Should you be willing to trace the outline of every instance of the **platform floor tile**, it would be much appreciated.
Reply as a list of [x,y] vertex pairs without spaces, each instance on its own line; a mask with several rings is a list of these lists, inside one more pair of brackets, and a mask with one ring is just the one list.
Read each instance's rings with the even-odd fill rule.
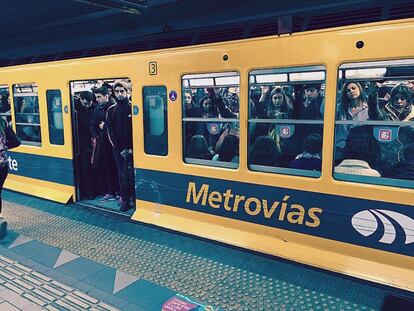
[[[68,286],[57,281],[47,275],[37,272],[31,267],[24,265],[4,256],[4,251],[0,247],[0,281],[2,284],[0,288],[0,310],[22,310],[26,311],[31,310],[43,310],[47,308],[59,310],[85,310],[99,307],[102,301],[81,292],[72,287]],[[117,308],[108,304],[107,310],[118,310]]]
[[[85,288],[98,281],[112,279],[116,270],[136,278],[130,285],[116,292],[115,297],[126,299],[127,293],[140,284],[145,292],[145,282],[159,286],[161,294],[177,292],[227,310],[295,310],[320,309],[329,306],[328,310],[379,310],[383,299],[390,293],[407,294],[385,287],[379,287],[367,282],[341,276],[287,261],[180,234],[131,221],[126,218],[75,205],[64,205],[6,191],[4,197],[7,201],[4,205],[4,214],[12,230],[30,238],[69,252],[109,267],[83,277],[80,284]],[[98,293],[113,293],[115,284],[93,288]],[[130,305],[143,306],[147,295],[135,301],[129,301]],[[41,254],[34,254],[29,260],[42,259]],[[24,244],[15,248],[24,249]],[[22,255],[28,254],[22,251]]]

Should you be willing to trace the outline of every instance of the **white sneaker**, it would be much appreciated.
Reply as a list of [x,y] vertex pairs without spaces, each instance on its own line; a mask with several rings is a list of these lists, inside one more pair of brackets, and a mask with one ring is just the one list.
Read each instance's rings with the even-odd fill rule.
[[101,202],[102,203],[116,200],[116,197],[115,196],[110,194],[106,194],[99,202]]

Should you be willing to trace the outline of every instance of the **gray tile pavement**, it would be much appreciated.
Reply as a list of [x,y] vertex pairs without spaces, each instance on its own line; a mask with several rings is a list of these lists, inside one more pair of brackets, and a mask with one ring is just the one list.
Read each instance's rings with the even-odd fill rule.
[[[369,283],[354,280],[286,261],[245,251],[131,222],[126,219],[73,205],[63,205],[34,198],[27,198],[17,194],[9,194],[5,196],[9,201],[4,203],[4,215],[9,221],[9,227],[24,236],[44,243],[111,268],[96,270],[91,276],[85,271],[76,275],[70,274],[77,269],[75,264],[69,269],[70,262],[66,262],[56,269],[50,271],[60,255],[52,249],[48,251],[48,256],[44,256],[42,252],[29,253],[23,244],[18,251],[7,255],[15,261],[34,267],[41,273],[50,272],[50,277],[86,293],[97,300],[111,300],[112,305],[123,310],[142,310],[143,301],[151,296],[151,290],[178,292],[226,310],[268,310],[285,309],[306,310],[315,306],[329,305],[329,309],[337,309],[341,307],[352,310],[379,310],[383,299],[389,293],[389,289],[376,287]],[[122,282],[127,282],[129,277],[140,279],[138,287],[148,291],[136,301],[127,301],[124,289],[112,295],[117,286],[107,280],[114,280],[118,270],[128,275]],[[147,290],[145,286],[146,282],[158,285]],[[62,299],[62,303],[73,306],[70,300]],[[50,269],[44,270],[44,265],[39,265],[39,260]],[[96,281],[103,281],[102,286],[97,286]],[[38,249],[44,247],[39,244]]]
[[113,311],[120,310],[111,305],[82,292],[74,288],[61,283],[24,265],[19,263],[0,254],[0,310],[4,311],[9,310],[22,310],[26,311],[45,310],[90,310],[94,309],[104,311]]

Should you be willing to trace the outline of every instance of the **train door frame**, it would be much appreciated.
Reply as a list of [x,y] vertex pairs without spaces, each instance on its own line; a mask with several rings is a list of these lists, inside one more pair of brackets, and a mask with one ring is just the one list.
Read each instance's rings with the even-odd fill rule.
[[[92,81],[111,82],[119,80],[127,80],[132,81],[128,78],[117,78],[113,79],[105,78],[100,79],[93,79],[71,80],[69,82],[69,89],[71,108],[73,112],[71,116],[72,128],[73,154],[75,183],[75,195],[76,193],[75,203],[78,204],[120,214],[125,215],[131,216],[135,209],[135,198],[133,198],[132,206],[129,210],[125,212],[120,212],[118,204],[118,195],[116,198],[108,208],[107,203],[100,202],[99,196],[92,200],[86,199],[81,197],[81,181],[82,175],[80,171],[80,149],[79,140],[80,136],[78,124],[79,118],[79,113],[76,108],[75,103],[76,103],[75,99],[74,94],[77,93],[74,89],[74,83],[78,82],[82,82],[86,83]],[[135,177],[135,171],[134,174]]]
[[79,170],[80,172],[79,161],[80,150],[79,141],[78,116],[78,111],[76,110],[74,97],[72,93],[72,83],[76,81],[69,81],[69,93],[71,109],[72,113],[71,116],[72,132],[73,154],[74,182],[75,180],[75,195],[74,202],[81,202],[80,193],[80,175]]

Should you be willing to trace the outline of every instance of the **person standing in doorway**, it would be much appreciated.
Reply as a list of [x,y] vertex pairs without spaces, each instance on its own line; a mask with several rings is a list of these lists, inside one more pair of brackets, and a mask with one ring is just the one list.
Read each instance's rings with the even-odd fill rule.
[[90,129],[90,123],[92,111],[94,110],[93,99],[93,93],[89,91],[83,91],[79,94],[79,98],[75,98],[75,109],[77,113],[77,120],[79,155],[78,154],[80,185],[80,193],[81,199],[92,200],[95,198],[95,191],[93,183],[93,173],[91,164],[92,148]]
[[129,90],[124,82],[119,82],[114,85],[114,93],[116,104],[108,108],[106,122],[108,136],[113,148],[114,157],[119,179],[120,191],[120,211],[126,211],[130,209],[130,200],[134,193],[134,188],[132,158],[132,127],[131,104],[129,100]]
[[116,200],[115,192],[117,191],[117,176],[112,147],[108,138],[108,134],[106,124],[106,116],[108,108],[112,105],[110,99],[110,95],[108,89],[105,87],[100,87],[94,91],[97,104],[92,113],[90,126],[90,130],[93,144],[92,159],[91,163],[97,179],[96,182],[97,187],[104,195],[100,202],[104,203],[109,201]]

